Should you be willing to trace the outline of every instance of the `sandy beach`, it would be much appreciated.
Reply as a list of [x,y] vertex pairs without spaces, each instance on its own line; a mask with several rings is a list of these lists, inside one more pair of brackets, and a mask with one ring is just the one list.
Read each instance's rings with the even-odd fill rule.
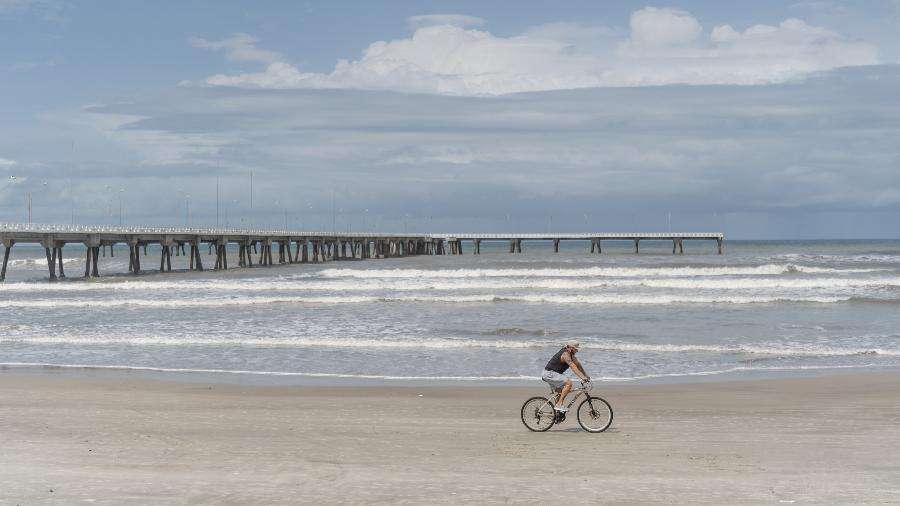
[[543,389],[469,385],[457,387],[346,387],[244,386],[133,378],[110,374],[90,377],[10,370],[0,373],[0,433],[4,450],[0,478],[0,498],[4,504],[67,503],[119,504],[125,501],[141,503],[439,503],[658,502],[760,503],[799,502],[855,503],[900,501],[900,373],[844,374],[825,377],[651,385],[599,385],[597,391],[609,399],[617,411],[612,429],[599,435],[582,432],[573,418],[547,433],[530,433],[520,423],[518,411],[523,399]]

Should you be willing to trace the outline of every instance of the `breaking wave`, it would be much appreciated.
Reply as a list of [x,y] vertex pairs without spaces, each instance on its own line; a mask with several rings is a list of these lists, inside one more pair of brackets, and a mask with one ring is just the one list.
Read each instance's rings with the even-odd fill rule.
[[566,269],[466,269],[446,270],[402,269],[345,269],[337,268],[323,269],[319,274],[324,277],[381,278],[468,278],[493,277],[673,277],[751,275],[773,275],[799,273],[832,273],[836,274],[874,272],[883,269],[839,269],[796,265],[792,264],[767,264],[759,266],[731,267],[597,267]]
[[[149,337],[72,335],[68,336],[28,336],[0,339],[0,343],[103,345],[118,344],[145,346],[216,346],[347,348],[397,349],[407,348],[426,349],[467,349],[490,348],[518,350],[553,348],[560,346],[560,340],[541,339],[521,340],[450,338],[416,338],[400,339],[291,337],[277,338],[208,338],[192,336],[180,337],[163,336]],[[692,344],[661,344],[639,343],[587,337],[581,339],[584,349],[612,352],[631,352],[665,354],[697,353],[754,355],[776,357],[829,357],[852,356],[900,356],[900,348],[870,348],[805,345],[788,346],[771,344],[714,345]]]
[[[281,371],[238,370],[230,369],[180,368],[155,367],[151,366],[72,364],[36,362],[0,362],[0,367],[15,368],[32,368],[93,370],[136,371],[174,373],[218,374],[318,378],[362,380],[441,381],[481,382],[504,381],[539,381],[540,377],[527,375],[505,376],[416,376],[378,375]],[[631,376],[605,376],[593,377],[593,381],[625,382],[666,378],[711,376],[742,372],[779,371],[794,371],[871,368],[880,366],[873,364],[861,365],[830,365],[766,366],[754,367],[740,366],[714,370],[692,371],[673,373],[648,374]]]
[[97,291],[117,292],[134,291],[194,291],[206,293],[225,292],[268,292],[277,291],[300,292],[315,292],[324,291],[353,292],[383,290],[402,291],[433,290],[438,291],[473,290],[534,289],[563,290],[584,290],[606,288],[652,288],[734,290],[757,289],[783,289],[900,287],[900,277],[850,278],[846,277],[788,278],[738,278],[721,276],[713,278],[690,279],[680,278],[628,278],[624,279],[608,278],[583,279],[561,278],[512,279],[504,278],[447,278],[431,279],[426,277],[414,278],[357,278],[325,280],[303,279],[228,281],[207,280],[203,281],[130,281],[99,283],[11,283],[4,286],[4,292],[66,292]]
[[613,305],[719,304],[813,303],[825,304],[852,301],[857,302],[900,303],[900,300],[886,300],[845,296],[709,296],[669,295],[515,295],[484,294],[480,295],[422,295],[400,296],[310,296],[209,298],[203,299],[122,299],[88,300],[54,299],[22,300],[0,300],[0,308],[109,308],[124,307],[147,308],[166,308],[170,309],[288,304],[313,304],[322,305],[376,303],[535,303],[562,304]]
[[[47,259],[38,257],[39,258],[13,259],[9,259],[8,267],[10,268],[34,266],[42,266],[46,267],[48,264]],[[63,263],[64,265],[76,263],[85,261],[83,259],[75,258],[64,258]]]

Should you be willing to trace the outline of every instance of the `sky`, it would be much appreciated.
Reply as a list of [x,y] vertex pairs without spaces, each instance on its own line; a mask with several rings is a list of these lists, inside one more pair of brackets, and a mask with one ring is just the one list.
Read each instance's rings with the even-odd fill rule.
[[721,231],[736,239],[900,238],[900,0],[751,2],[685,1],[673,3],[492,1],[291,2],[0,0],[0,222],[26,222],[44,223],[283,227],[312,230],[452,231]]

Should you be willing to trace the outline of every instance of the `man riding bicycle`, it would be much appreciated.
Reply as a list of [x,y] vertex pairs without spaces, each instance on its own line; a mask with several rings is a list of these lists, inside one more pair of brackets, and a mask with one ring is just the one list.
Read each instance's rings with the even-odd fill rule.
[[584,371],[583,367],[575,356],[578,351],[580,344],[577,340],[570,340],[549,360],[542,375],[542,380],[548,383],[558,394],[554,409],[559,412],[564,412],[568,410],[563,405],[566,397],[572,389],[572,381],[566,377],[563,373],[571,367],[574,373],[585,383],[590,382],[590,378]]

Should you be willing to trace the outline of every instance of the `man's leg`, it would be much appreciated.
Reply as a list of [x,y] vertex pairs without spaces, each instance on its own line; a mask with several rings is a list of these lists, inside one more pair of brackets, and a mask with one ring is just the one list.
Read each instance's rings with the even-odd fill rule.
[[560,389],[557,398],[556,407],[559,408],[563,406],[565,398],[570,392],[572,388],[572,381],[567,379],[564,386]]

